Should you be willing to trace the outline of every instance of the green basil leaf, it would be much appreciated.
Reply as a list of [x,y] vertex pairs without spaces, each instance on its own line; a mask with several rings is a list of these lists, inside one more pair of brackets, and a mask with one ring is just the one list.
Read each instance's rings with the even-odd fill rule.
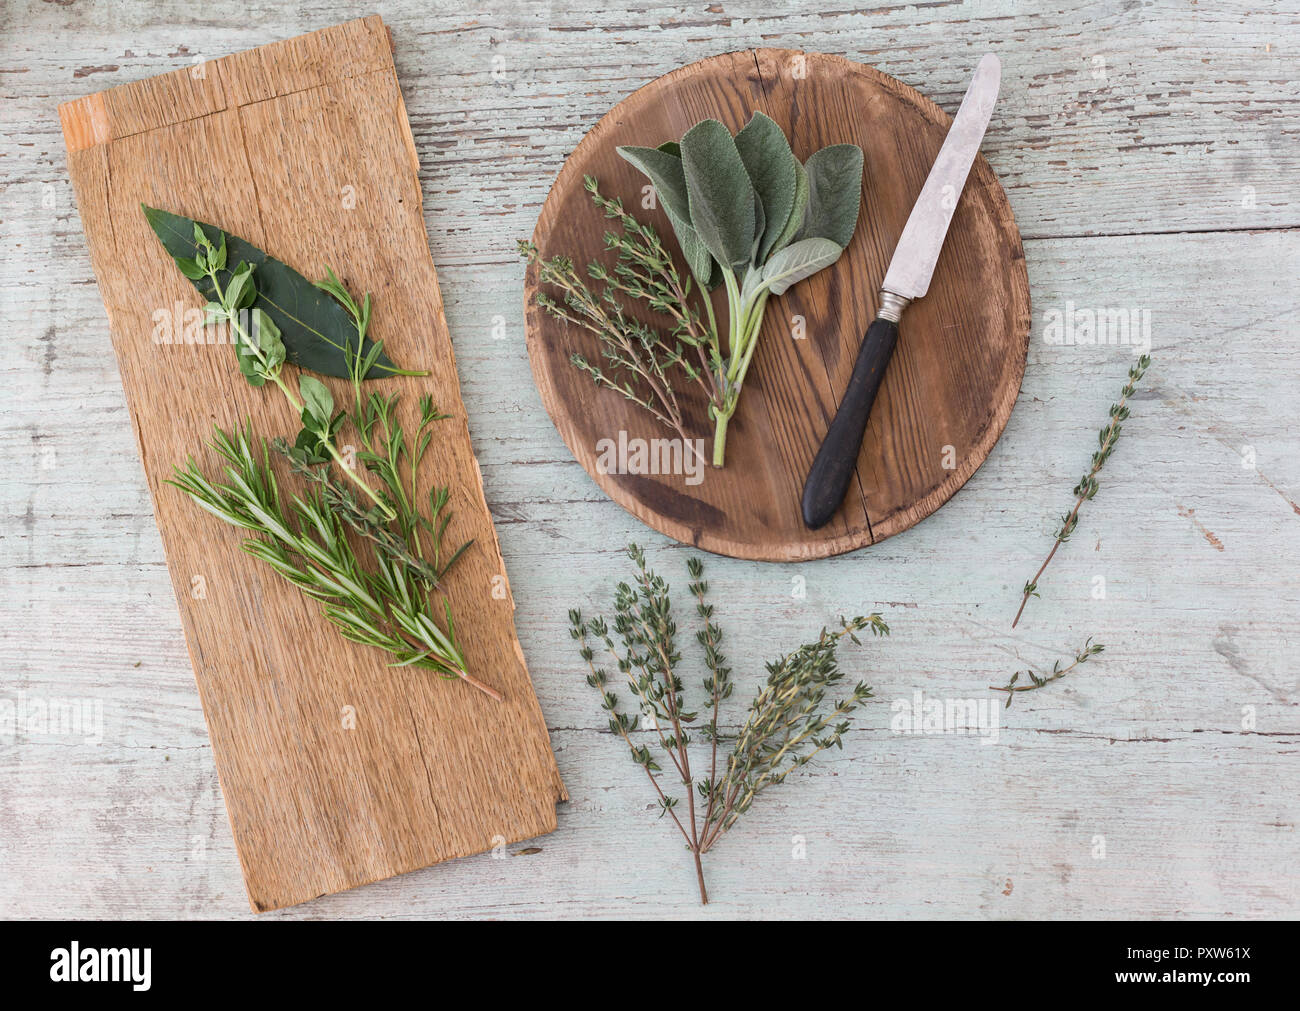
[[225,290],[227,302],[235,309],[248,307],[244,303],[255,297],[255,291],[248,291],[250,287],[255,288],[252,282],[252,265],[246,262],[242,262],[234,270]]
[[192,280],[197,280],[205,277],[205,272],[195,257],[174,257],[175,261],[178,268],[186,277]]
[[774,254],[763,269],[763,278],[774,295],[781,296],[792,286],[835,262],[842,253],[842,247],[827,238],[814,237],[797,241]]
[[263,373],[260,361],[250,348],[244,337],[236,332],[235,350],[237,363],[240,371],[251,386],[258,387],[263,386],[267,379]]
[[[344,308],[300,273],[233,234],[228,236],[228,259],[233,264],[247,263],[256,270],[256,282],[252,305],[266,313],[279,328],[290,363],[320,374],[349,378],[347,345],[356,343],[356,328]],[[161,243],[206,301],[216,300],[216,292],[208,276],[193,276],[186,271],[185,262],[192,262],[198,250],[195,235],[196,225],[216,233],[216,228],[142,204],[143,212]],[[364,378],[381,378],[399,371],[392,361],[382,353]],[[218,267],[218,278],[223,287],[229,284],[233,271]],[[367,338],[364,352],[374,344]]]
[[789,219],[795,201],[797,185],[796,159],[782,130],[773,120],[760,112],[754,112],[750,121],[735,137],[735,143],[762,208],[763,227],[754,262],[760,264],[766,260]]
[[319,433],[304,426],[297,435],[293,449],[290,454],[291,458],[300,465],[315,465],[329,462],[330,456]]
[[805,164],[809,183],[808,213],[796,238],[820,237],[829,239],[842,247],[847,246],[855,230],[860,208],[863,156],[861,149],[855,145],[843,144],[829,146],[814,153]]
[[302,420],[304,425],[317,431],[328,431],[334,406],[332,394],[324,384],[312,376],[304,374],[299,377],[299,390],[303,403]]
[[734,270],[741,270],[749,263],[754,241],[756,195],[734,140],[723,124],[707,118],[693,127],[681,138],[682,161],[688,192],[690,223],[716,260]]

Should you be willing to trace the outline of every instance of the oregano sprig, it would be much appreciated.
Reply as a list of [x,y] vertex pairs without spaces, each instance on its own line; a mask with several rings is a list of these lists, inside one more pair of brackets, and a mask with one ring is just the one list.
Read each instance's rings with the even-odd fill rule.
[[1098,432],[1098,448],[1092,455],[1090,468],[1082,477],[1073,490],[1076,500],[1071,510],[1063,516],[1051,549],[1036,574],[1025,584],[1021,603],[1011,626],[1015,628],[1031,596],[1038,596],[1038,582],[1060,546],[1068,540],[1077,526],[1079,511],[1083,503],[1095,497],[1099,488],[1098,474],[1113,452],[1121,432],[1123,423],[1131,416],[1128,401],[1150,364],[1150,356],[1143,354],[1130,369],[1119,400],[1110,407],[1108,423]]
[[315,460],[333,459],[357,486],[392,520],[395,514],[365,481],[350,468],[336,443],[335,435],[344,414],[335,414],[332,393],[317,379],[304,373],[299,375],[296,394],[283,376],[286,350],[278,327],[266,312],[254,306],[257,290],[253,264],[245,260],[235,266],[229,283],[222,287],[218,272],[226,267],[227,247],[225,234],[221,233],[219,245],[213,243],[199,223],[193,225],[197,253],[194,259],[176,258],[177,267],[189,278],[207,277],[218,299],[205,305],[207,324],[228,322],[236,338],[235,349],[238,365],[246,380],[255,387],[271,382],[277,387],[301,420],[303,427],[296,442]]
[[[661,816],[669,816],[692,854],[702,904],[709,902],[701,859],[766,789],[784,782],[789,774],[828,748],[840,748],[853,712],[871,697],[871,689],[860,681],[841,701],[829,701],[826,695],[845,679],[836,659],[836,648],[844,637],[857,644],[859,631],[885,636],[890,630],[879,614],[842,620],[838,629],[823,629],[817,639],[768,664],[766,682],[753,699],[741,727],[730,731],[719,723],[720,704],[733,694],[731,670],[721,649],[723,630],[716,624],[700,559],[688,559],[689,588],[701,626],[695,637],[709,675],[702,681],[709,718],[697,731],[708,745],[708,776],[695,776],[691,763],[691,732],[701,715],[688,704],[688,693],[679,671],[681,660],[669,585],[648,566],[643,550],[633,543],[627,551],[637,570],[632,583],[620,583],[615,590],[612,625],[602,617],[584,619],[579,609],[569,611],[570,632],[587,667],[586,682],[599,693],[610,731],[621,738],[633,762],[642,768],[652,784]],[[633,699],[626,710],[611,687],[611,670],[616,670]],[[664,788],[674,780],[682,784],[687,810],[680,811],[682,796]],[[720,769],[719,743],[729,748]]]

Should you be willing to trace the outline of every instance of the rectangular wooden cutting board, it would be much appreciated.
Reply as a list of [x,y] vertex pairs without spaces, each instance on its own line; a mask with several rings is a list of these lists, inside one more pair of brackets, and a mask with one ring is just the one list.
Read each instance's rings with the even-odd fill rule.
[[[417,156],[381,18],[370,17],[91,95],[60,107],[70,171],[172,577],[250,902],[255,910],[272,909],[552,831],[564,790],[514,629],[513,603],[468,433],[452,348],[424,226]],[[385,653],[344,641],[300,592],[240,550],[240,533],[204,513],[165,480],[192,453],[215,475],[206,444],[216,423],[228,430],[249,417],[258,436],[295,435],[298,420],[274,389],[253,390],[241,379],[229,344],[186,343],[175,323],[202,302],[156,240],[140,208],[141,202],[217,225],[315,278],[332,265],[352,291],[374,293],[372,333],[399,365],[431,375],[377,380],[370,388],[400,393],[408,424],[424,392],[452,419],[440,422],[423,478],[452,488],[449,545],[475,540],[447,581],[469,670],[506,696],[502,704],[465,685],[409,668],[389,668]],[[341,404],[347,384],[327,380]]]

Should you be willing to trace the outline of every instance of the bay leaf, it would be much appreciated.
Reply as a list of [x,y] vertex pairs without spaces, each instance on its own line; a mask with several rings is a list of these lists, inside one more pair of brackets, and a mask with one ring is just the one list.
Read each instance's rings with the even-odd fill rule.
[[[347,345],[356,343],[356,328],[350,316],[337,302],[300,273],[241,238],[201,222],[142,204],[143,212],[164,248],[175,260],[206,301],[216,301],[216,290],[207,275],[190,276],[183,263],[192,263],[199,252],[194,229],[199,226],[213,243],[220,245],[219,235],[224,236],[227,250],[226,265],[216,273],[224,289],[228,285],[240,262],[252,265],[258,295],[251,306],[264,312],[277,325],[289,362],[322,375],[349,378]],[[382,352],[364,378],[375,379],[401,372]],[[366,338],[363,354],[375,344]]]

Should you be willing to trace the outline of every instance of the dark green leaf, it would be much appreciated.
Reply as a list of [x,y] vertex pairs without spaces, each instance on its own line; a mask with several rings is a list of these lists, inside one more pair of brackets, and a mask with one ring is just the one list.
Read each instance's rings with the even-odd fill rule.
[[196,258],[192,257],[174,257],[175,261],[178,268],[186,277],[192,280],[196,280],[204,277],[204,270],[199,265]]
[[[228,260],[232,264],[248,263],[254,270],[257,291],[254,306],[264,311],[277,325],[285,346],[289,362],[317,373],[344,378],[349,377],[347,346],[356,342],[356,328],[345,310],[333,299],[298,272],[235,235],[228,235]],[[201,223],[142,204],[143,212],[162,244],[206,300],[216,300],[216,290],[207,276],[192,276],[184,266],[196,256],[195,228]],[[382,354],[364,378],[381,378],[399,371],[392,361]],[[223,287],[229,284],[233,272],[223,266],[218,269],[218,278]],[[200,226],[214,235],[218,232],[213,225]],[[366,340],[367,350],[373,342]]]

